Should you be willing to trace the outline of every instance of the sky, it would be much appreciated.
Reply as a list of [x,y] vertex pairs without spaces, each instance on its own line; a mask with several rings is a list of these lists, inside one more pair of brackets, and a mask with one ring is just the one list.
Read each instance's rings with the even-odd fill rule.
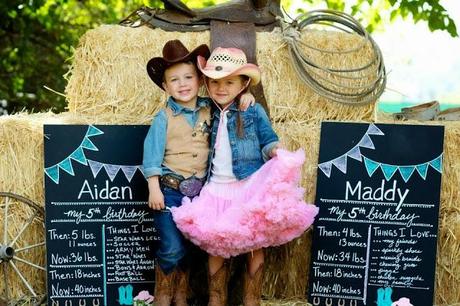
[[[372,35],[382,50],[383,56],[388,74],[388,81],[387,88],[380,100],[384,102],[402,102],[419,103],[437,100],[442,104],[460,104],[460,37],[453,38],[445,31],[430,32],[426,23],[415,24],[410,21],[399,21],[387,26],[384,32]],[[460,34],[460,0],[447,0],[441,2],[455,22]]]
[[[411,19],[403,20],[399,18],[393,23],[385,25],[383,30],[373,33],[372,36],[382,51],[387,73],[387,88],[379,100],[380,103],[392,103],[396,104],[405,103],[417,104],[437,100],[443,105],[452,107],[455,103],[460,106],[460,37],[453,38],[445,31],[430,32],[426,21],[415,24]],[[455,22],[460,34],[460,0],[441,0],[440,2],[448,12],[450,16]],[[294,1],[293,10],[296,6]],[[321,9],[326,7],[317,7]]]

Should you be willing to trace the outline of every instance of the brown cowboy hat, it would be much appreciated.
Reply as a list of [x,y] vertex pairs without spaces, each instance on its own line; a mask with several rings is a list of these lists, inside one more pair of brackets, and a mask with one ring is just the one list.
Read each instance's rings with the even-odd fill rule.
[[170,40],[164,45],[163,50],[163,57],[155,57],[149,60],[147,64],[147,71],[149,76],[157,86],[164,90],[162,84],[164,80],[164,73],[166,69],[175,64],[181,62],[190,62],[196,63],[198,55],[203,57],[208,58],[210,54],[210,50],[206,44],[203,44],[194,49],[195,50],[190,51],[183,45],[181,41],[177,40]]

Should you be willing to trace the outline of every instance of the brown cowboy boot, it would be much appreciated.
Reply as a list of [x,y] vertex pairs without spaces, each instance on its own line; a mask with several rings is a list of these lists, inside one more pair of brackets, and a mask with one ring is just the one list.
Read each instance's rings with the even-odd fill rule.
[[155,306],[170,306],[172,300],[174,289],[174,281],[176,272],[174,271],[166,275],[158,265],[155,270],[155,291],[154,295],[155,299]]
[[249,271],[245,272],[244,280],[243,299],[243,306],[261,306],[261,294],[263,278],[263,264],[261,264],[257,270],[254,275],[250,275]]
[[227,286],[229,271],[229,267],[225,262],[222,267],[216,272],[212,275],[209,275],[209,299],[208,306],[225,306],[227,302]]
[[174,296],[174,298],[175,306],[188,306],[187,302],[188,280],[188,272],[184,271],[177,267],[175,281],[176,290]]

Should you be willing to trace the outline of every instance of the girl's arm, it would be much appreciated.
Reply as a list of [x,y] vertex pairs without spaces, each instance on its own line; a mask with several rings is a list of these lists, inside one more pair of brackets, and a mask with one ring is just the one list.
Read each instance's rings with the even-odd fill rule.
[[270,121],[264,109],[260,104],[256,103],[255,106],[254,105],[257,118],[256,123],[257,121],[257,134],[261,148],[263,157],[265,161],[276,155],[276,149],[279,145],[279,139],[277,135],[273,129]]

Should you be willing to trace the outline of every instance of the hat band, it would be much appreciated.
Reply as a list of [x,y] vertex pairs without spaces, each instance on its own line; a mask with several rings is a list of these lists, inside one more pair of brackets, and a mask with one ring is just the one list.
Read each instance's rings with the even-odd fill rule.
[[237,66],[233,66],[229,67],[228,65],[217,64],[213,64],[208,62],[204,69],[202,70],[213,72],[213,71],[220,72],[232,72],[242,67]]

